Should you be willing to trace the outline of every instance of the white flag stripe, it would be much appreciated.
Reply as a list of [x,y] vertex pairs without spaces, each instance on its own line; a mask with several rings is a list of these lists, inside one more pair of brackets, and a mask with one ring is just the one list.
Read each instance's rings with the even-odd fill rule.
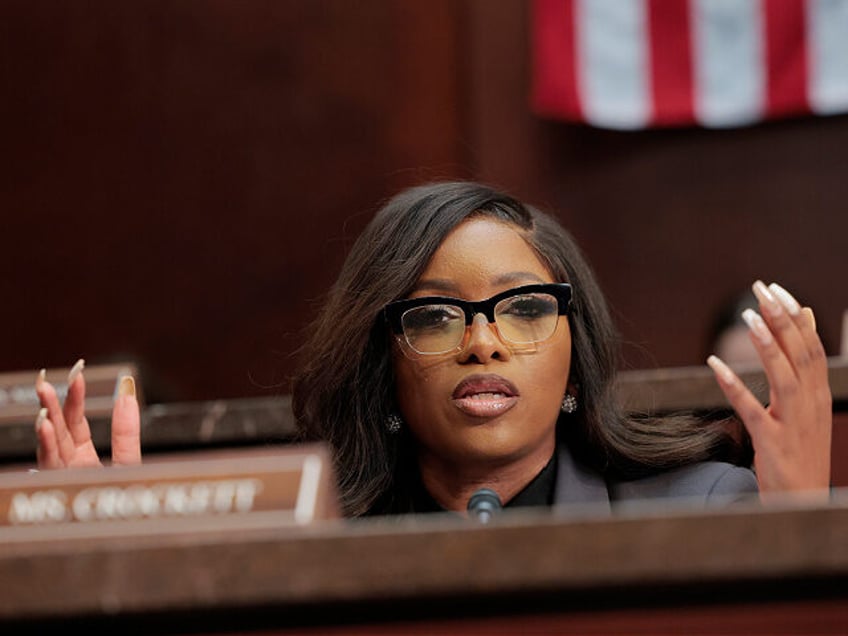
[[848,105],[848,0],[810,0],[806,3],[807,9],[807,38],[809,51],[808,90],[808,97],[811,110],[816,114],[825,115],[845,112]]
[[727,127],[747,124],[763,119],[766,98],[766,80],[764,26],[763,9],[760,0],[691,0],[693,33],[694,95],[694,108],[696,117],[705,127]]
[[587,121],[598,126],[620,129],[638,129],[648,125],[652,110],[650,105],[647,11],[645,0],[576,0],[574,7],[577,42],[578,86],[582,101],[581,105]]

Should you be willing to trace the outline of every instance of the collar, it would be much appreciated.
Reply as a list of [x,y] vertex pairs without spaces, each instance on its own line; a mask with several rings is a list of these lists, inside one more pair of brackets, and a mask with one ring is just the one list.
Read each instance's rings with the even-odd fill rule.
[[[538,506],[549,506],[553,504],[556,490],[558,468],[558,464],[556,451],[542,470],[518,493],[504,505],[504,509]],[[411,503],[412,511],[416,513],[427,512],[442,512],[446,511],[430,494],[423,485],[419,475],[411,496]]]

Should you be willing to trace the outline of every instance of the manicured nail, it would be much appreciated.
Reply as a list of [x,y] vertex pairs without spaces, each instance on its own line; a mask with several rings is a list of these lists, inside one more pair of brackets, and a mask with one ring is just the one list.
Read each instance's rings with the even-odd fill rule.
[[803,313],[806,317],[813,330],[817,329],[816,328],[816,320],[812,308],[808,307],[801,308]]
[[68,387],[72,386],[75,381],[82,371],[85,365],[84,359],[79,359],[73,366],[70,371],[68,375]]
[[791,294],[777,283],[770,283],[769,288],[780,301],[781,303],[791,315],[796,316],[800,313],[801,309],[800,305]]
[[749,308],[742,312],[742,317],[752,332],[763,345],[769,345],[773,340],[773,336],[762,318],[756,311]]
[[118,389],[118,396],[129,396],[136,397],[136,390],[134,378],[130,375],[126,375],[121,378]]
[[44,383],[46,376],[46,369],[42,368],[38,373],[35,383],[36,390],[40,389],[41,385]]
[[37,416],[35,423],[35,428],[36,432],[39,432],[44,421],[47,417],[48,412],[46,408],[41,408]]
[[766,308],[771,315],[775,316],[780,314],[782,310],[782,306],[770,289],[760,280],[758,280],[753,284],[752,289],[759,302]]
[[707,360],[707,363],[720,378],[728,385],[733,385],[735,382],[735,375],[732,371],[721,359],[714,355],[710,355]]

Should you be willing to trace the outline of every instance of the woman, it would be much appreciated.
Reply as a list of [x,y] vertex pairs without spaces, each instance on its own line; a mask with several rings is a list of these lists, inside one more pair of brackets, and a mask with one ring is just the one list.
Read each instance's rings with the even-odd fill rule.
[[[747,428],[755,448],[755,472],[716,459],[734,459],[735,442],[723,428],[689,418],[633,419],[622,413],[614,392],[617,338],[602,295],[589,268],[571,237],[553,218],[487,186],[469,182],[446,182],[415,187],[396,196],[379,211],[352,249],[302,352],[303,362],[294,384],[293,409],[304,440],[326,440],[333,451],[343,508],[349,516],[440,510],[465,511],[470,496],[481,487],[491,488],[507,506],[603,502],[658,496],[725,500],[759,490],[762,496],[785,491],[827,492],[830,454],[831,401],[825,356],[809,309],[802,310],[780,286],[753,285],[763,314],[747,314],[752,336],[771,384],[771,401],[765,409],[719,358],[708,359],[720,385]],[[38,425],[40,467],[99,464],[81,407],[85,381],[77,374],[62,410],[51,387],[41,377],[37,389],[45,409]],[[113,463],[140,462],[137,407],[129,389],[117,400],[113,420]]]

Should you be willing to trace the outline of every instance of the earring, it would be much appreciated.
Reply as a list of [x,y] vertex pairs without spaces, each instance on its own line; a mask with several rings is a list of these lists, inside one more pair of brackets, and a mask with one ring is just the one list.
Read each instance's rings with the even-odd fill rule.
[[576,397],[570,394],[566,393],[562,401],[561,407],[561,411],[568,414],[572,414],[577,410],[578,406],[578,402]]
[[397,434],[401,430],[403,422],[402,418],[398,414],[394,413],[390,413],[386,419],[385,423],[387,431],[391,434]]

